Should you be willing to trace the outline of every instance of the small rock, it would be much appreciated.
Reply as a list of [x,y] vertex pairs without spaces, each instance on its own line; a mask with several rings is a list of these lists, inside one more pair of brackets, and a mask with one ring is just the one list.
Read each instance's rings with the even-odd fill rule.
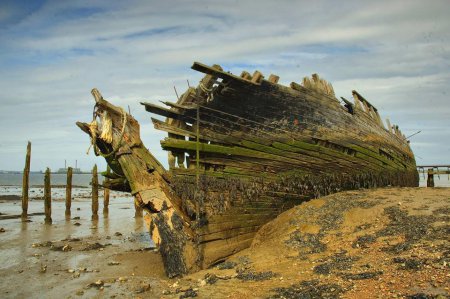
[[77,208],[78,211],[82,209],[78,208]]
[[80,272],[74,272],[72,276],[74,278],[79,278],[80,276]]
[[72,220],[80,220],[80,217],[78,216],[74,217],[73,216]]
[[139,286],[135,292],[139,294],[139,293],[143,293],[148,291],[148,289],[149,291],[151,287],[150,284],[146,283],[142,283],[140,287]]
[[112,261],[107,263],[109,264],[107,265],[111,266],[116,265],[120,265],[120,262]]
[[79,226],[82,225],[78,222],[75,222],[74,224],[75,226]]
[[197,290],[195,290],[191,288],[187,289],[189,290],[186,290],[184,294],[183,294],[179,297],[180,299],[189,298],[197,297],[198,295],[198,294]]
[[126,282],[128,279],[125,277],[119,277],[117,281],[120,282]]
[[109,279],[105,279],[105,283],[111,284],[116,282],[116,279],[112,278],[107,278]]
[[103,289],[104,282],[101,280],[97,280],[96,282],[92,283],[91,283],[86,287],[89,288],[94,287],[98,289]]
[[122,236],[122,233],[118,232],[114,232],[116,233],[113,235],[118,236]]
[[4,233],[6,231],[2,226],[0,229],[0,233]]
[[76,295],[80,296],[84,295],[84,291],[82,290],[78,290],[76,293]]
[[111,245],[109,244],[104,245],[97,242],[96,243],[92,243],[87,245],[85,248],[81,249],[83,251],[97,250],[103,248],[108,245]]
[[68,271],[67,269],[68,273],[73,273],[76,271],[73,269],[68,269]]
[[63,246],[62,251],[67,252],[72,250],[72,247],[68,244],[67,244]]
[[214,284],[218,281],[218,277],[214,274],[209,273],[205,274],[204,279],[207,284]]
[[47,265],[41,265],[40,271],[41,273],[45,273],[47,270]]

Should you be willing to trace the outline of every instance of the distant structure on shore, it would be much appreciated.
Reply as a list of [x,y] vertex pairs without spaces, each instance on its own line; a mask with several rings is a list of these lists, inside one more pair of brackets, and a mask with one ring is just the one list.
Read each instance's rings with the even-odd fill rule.
[[[75,166],[76,167],[72,168],[72,173],[75,174],[81,174],[82,172],[77,166],[77,159],[75,162]],[[67,173],[68,168],[67,167],[67,163],[65,159],[65,167],[63,168],[59,168],[57,172],[55,173],[65,173],[63,174]]]

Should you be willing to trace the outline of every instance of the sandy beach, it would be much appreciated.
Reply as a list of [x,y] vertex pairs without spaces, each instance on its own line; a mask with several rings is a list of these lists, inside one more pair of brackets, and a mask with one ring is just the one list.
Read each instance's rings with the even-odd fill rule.
[[[1,270],[1,288],[4,298],[209,298],[448,298],[450,284],[448,235],[449,231],[450,188],[388,188],[343,192],[307,202],[284,213],[261,229],[250,248],[238,253],[225,262],[209,269],[178,279],[166,279],[160,255],[154,249],[146,231],[142,217],[135,218],[132,200],[115,193],[107,216],[100,213],[98,222],[90,219],[90,201],[83,199],[74,200],[70,221],[64,218],[64,202],[56,200],[53,204],[53,225],[44,225],[44,216],[36,215],[23,222],[19,219],[0,220],[0,226],[5,230],[0,234]],[[1,200],[2,216],[20,208],[20,202]],[[41,209],[42,201],[34,200],[30,201],[30,212]]]

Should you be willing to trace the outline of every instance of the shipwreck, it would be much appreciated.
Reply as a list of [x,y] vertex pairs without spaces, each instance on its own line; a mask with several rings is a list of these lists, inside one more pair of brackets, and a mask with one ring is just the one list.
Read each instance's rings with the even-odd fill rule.
[[96,89],[92,90],[95,102],[92,122],[76,124],[90,137],[96,155],[104,157],[112,170],[106,188],[130,192],[134,195],[135,203],[148,211],[149,231],[162,256],[167,275],[171,277],[197,271],[219,263],[231,255],[250,246],[253,238],[260,227],[287,209],[306,200],[345,190],[389,186],[419,186],[414,156],[407,140],[396,125],[384,124],[376,108],[356,91],[352,91],[353,101],[336,98],[332,85],[315,74],[305,78],[301,84],[293,82],[288,86],[278,84],[279,76],[271,75],[266,79],[258,70],[251,74],[245,71],[239,76],[225,71],[218,65],[209,66],[195,62],[191,68],[206,74],[196,87],[191,87],[174,102],[165,102],[161,105],[142,102],[146,110],[161,117],[151,119],[155,128],[167,132],[168,136],[160,144],[168,153],[168,170],[150,153],[141,141],[139,123],[123,109],[108,102]]

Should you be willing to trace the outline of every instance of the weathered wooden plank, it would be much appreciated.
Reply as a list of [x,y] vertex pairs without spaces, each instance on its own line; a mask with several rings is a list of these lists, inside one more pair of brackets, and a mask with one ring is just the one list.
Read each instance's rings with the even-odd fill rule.
[[232,229],[238,227],[261,225],[265,223],[274,218],[274,215],[270,216],[262,217],[256,219],[248,220],[239,220],[233,221],[231,220],[226,222],[220,223],[214,223],[208,224],[208,225],[207,229],[201,230],[202,234],[204,234],[203,232],[211,233]]
[[160,115],[166,117],[181,120],[186,120],[186,117],[183,112],[171,110],[172,109],[165,108],[155,104],[151,103],[141,102],[142,103],[140,104],[145,106],[146,111]]
[[[215,141],[220,142],[233,143],[239,145],[247,145],[247,147],[255,149],[255,148],[260,147],[256,144],[252,144],[251,143],[245,144],[236,138],[230,138],[230,135],[224,135],[212,133],[211,131],[203,130],[208,135],[201,135],[202,138],[207,139],[211,139]],[[178,130],[175,128],[166,127],[166,131],[170,131],[176,133],[189,135],[190,137],[194,137],[193,133],[182,130]],[[323,163],[323,162],[310,157],[307,162],[314,163]],[[155,119],[154,123],[158,126],[166,126]],[[276,149],[271,149],[267,147],[266,148],[270,152],[278,151]],[[314,150],[310,153],[312,157],[317,156]],[[323,161],[331,160],[331,158],[327,159],[326,157],[321,157]],[[294,158],[298,159],[302,159],[302,156],[295,156]],[[247,135],[241,134],[243,138],[248,138]],[[289,152],[286,152],[285,155],[289,156]],[[214,135],[213,139],[210,135]],[[235,134],[232,131],[231,134]],[[303,152],[302,154],[308,154]],[[248,144],[251,144],[249,147]]]
[[266,80],[269,81],[270,83],[277,84],[280,78],[279,76],[272,74],[270,74],[269,78]]
[[247,235],[238,237],[234,239],[220,240],[205,243],[203,246],[203,250],[204,254],[202,261],[202,268],[207,268],[219,262],[224,260],[231,255],[249,247],[253,241],[254,233],[250,233]]
[[258,84],[255,82],[249,81],[244,79],[240,77],[227,72],[222,71],[217,69],[195,61],[191,68],[198,71],[203,73],[212,75],[219,78],[230,80],[241,83],[246,84],[257,86]]
[[[213,153],[229,156],[231,155],[249,157],[254,157],[264,159],[272,160],[289,163],[293,163],[297,165],[303,165],[305,164],[296,160],[268,153],[258,151],[246,148],[235,146],[224,146],[220,145],[200,143],[200,152]],[[193,151],[195,150],[196,146],[195,142],[190,141],[180,140],[169,138],[165,138],[167,139],[161,141],[161,144],[164,149],[183,149]]]
[[257,225],[255,226],[241,227],[230,229],[223,231],[212,233],[201,235],[200,240],[199,238],[200,243],[210,242],[212,241],[229,239],[235,236],[237,236],[250,233],[254,233],[258,231],[261,226],[262,225]]

